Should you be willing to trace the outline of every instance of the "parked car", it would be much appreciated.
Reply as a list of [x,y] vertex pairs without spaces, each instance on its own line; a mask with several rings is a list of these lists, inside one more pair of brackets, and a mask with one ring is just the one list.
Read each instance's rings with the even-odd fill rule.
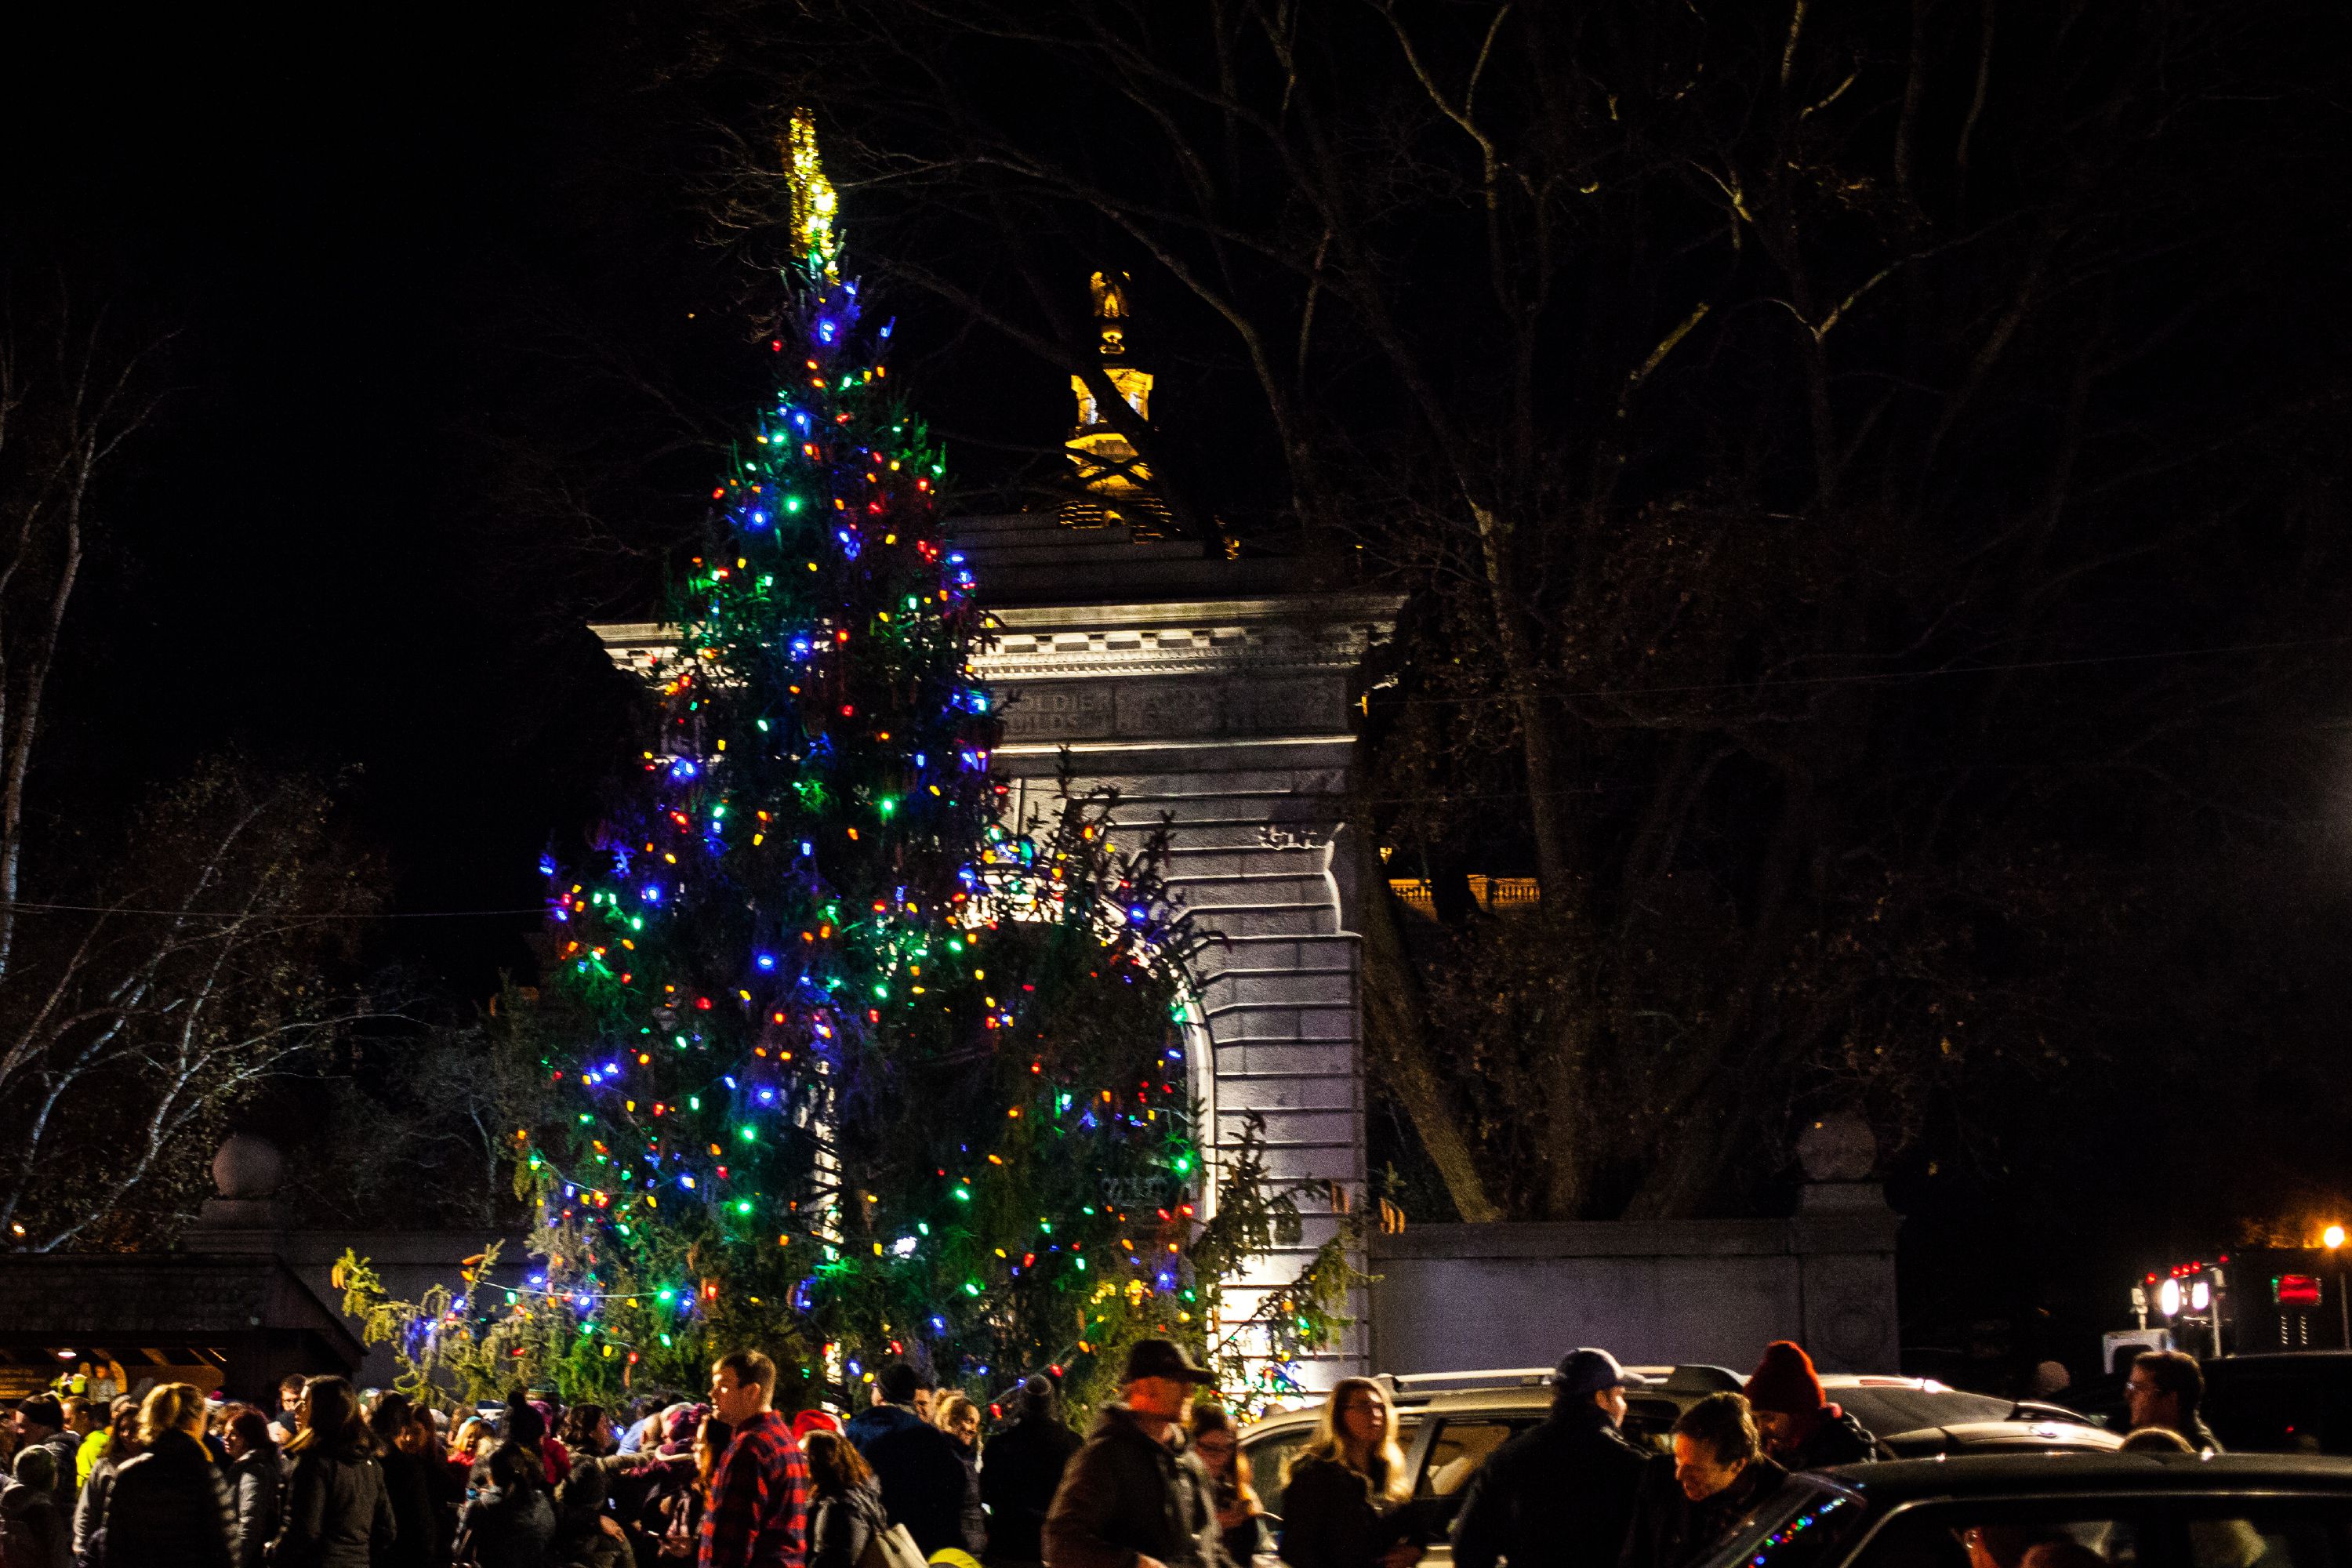
[[[2020,1403],[1958,1391],[1932,1380],[1864,1374],[1822,1374],[1831,1400],[1846,1406],[1897,1457],[2021,1449],[2037,1451],[2111,1451],[2121,1440],[2055,1406]],[[1440,1514],[1458,1504],[1476,1468],[1502,1443],[1542,1420],[1550,1407],[1549,1368],[1381,1377],[1398,1414],[1401,1441],[1418,1500],[1432,1500]],[[1636,1367],[1654,1386],[1629,1392],[1626,1436],[1664,1454],[1672,1452],[1671,1427],[1682,1410],[1710,1394],[1739,1389],[1745,1379],[1723,1366],[1696,1365]],[[1312,1436],[1319,1411],[1311,1406],[1268,1416],[1245,1430],[1241,1442],[1266,1510],[1279,1519],[1286,1486],[1284,1468]],[[1424,1562],[1438,1568],[1450,1559],[1442,1544]]]
[[2060,1452],[2043,1455],[1962,1456],[1843,1467],[1795,1476],[1740,1522],[1698,1568],[2340,1568],[2352,1543],[2352,1462],[2324,1458]]

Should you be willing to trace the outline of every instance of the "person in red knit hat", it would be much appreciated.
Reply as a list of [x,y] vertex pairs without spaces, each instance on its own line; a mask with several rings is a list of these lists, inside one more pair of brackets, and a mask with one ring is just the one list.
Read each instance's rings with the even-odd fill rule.
[[1744,1390],[1770,1456],[1791,1471],[1869,1460],[1877,1457],[1874,1438],[1854,1417],[1829,1401],[1809,1354],[1793,1342],[1780,1341],[1769,1344]]

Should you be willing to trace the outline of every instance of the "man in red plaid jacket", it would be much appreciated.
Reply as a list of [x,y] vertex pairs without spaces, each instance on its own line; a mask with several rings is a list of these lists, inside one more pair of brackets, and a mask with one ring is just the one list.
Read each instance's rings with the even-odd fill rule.
[[771,1409],[777,1372],[772,1359],[756,1350],[731,1352],[714,1363],[710,1393],[715,1414],[732,1427],[733,1439],[711,1475],[699,1543],[698,1568],[805,1568],[810,1474],[787,1421]]

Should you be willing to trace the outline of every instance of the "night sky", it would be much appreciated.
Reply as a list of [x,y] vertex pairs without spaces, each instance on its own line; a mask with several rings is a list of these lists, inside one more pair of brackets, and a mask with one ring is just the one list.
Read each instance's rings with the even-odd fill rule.
[[[179,389],[107,514],[108,536],[73,608],[75,641],[42,779],[46,803],[129,800],[222,747],[330,773],[359,768],[348,792],[352,830],[383,858],[399,910],[511,909],[534,900],[538,851],[551,831],[578,829],[625,697],[581,621],[635,606],[570,594],[561,562],[534,572],[535,542],[500,511],[499,442],[519,418],[540,416],[550,374],[530,334],[551,312],[583,321],[612,308],[624,332],[657,320],[682,329],[717,266],[697,249],[680,187],[632,202],[629,185],[678,147],[636,119],[614,24],[590,14],[509,6],[402,7],[334,35],[289,33],[282,14],[16,7],[0,28],[0,176],[8,266],[19,291],[53,289],[61,271],[81,304],[106,303],[126,335],[175,329],[166,379]],[[504,965],[526,965],[526,919],[400,921],[382,957],[417,960],[479,996]],[[724,312],[701,310],[668,370],[723,376],[749,359]],[[624,564],[599,580],[598,593],[651,592],[658,569]],[[625,168],[605,155],[617,131],[647,163]],[[655,537],[678,518],[635,519]]]

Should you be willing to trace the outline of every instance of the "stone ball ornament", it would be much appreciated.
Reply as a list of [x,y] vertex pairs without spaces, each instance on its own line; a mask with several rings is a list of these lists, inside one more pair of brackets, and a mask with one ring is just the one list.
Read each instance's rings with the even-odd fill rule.
[[210,1167],[219,1197],[234,1200],[257,1200],[270,1198],[278,1191],[284,1176],[284,1157],[273,1143],[254,1134],[239,1132],[224,1141]]
[[1879,1155],[1875,1137],[1866,1119],[1853,1110],[1837,1110],[1810,1121],[1797,1139],[1797,1153],[1805,1176],[1811,1182],[1860,1182],[1871,1179]]

